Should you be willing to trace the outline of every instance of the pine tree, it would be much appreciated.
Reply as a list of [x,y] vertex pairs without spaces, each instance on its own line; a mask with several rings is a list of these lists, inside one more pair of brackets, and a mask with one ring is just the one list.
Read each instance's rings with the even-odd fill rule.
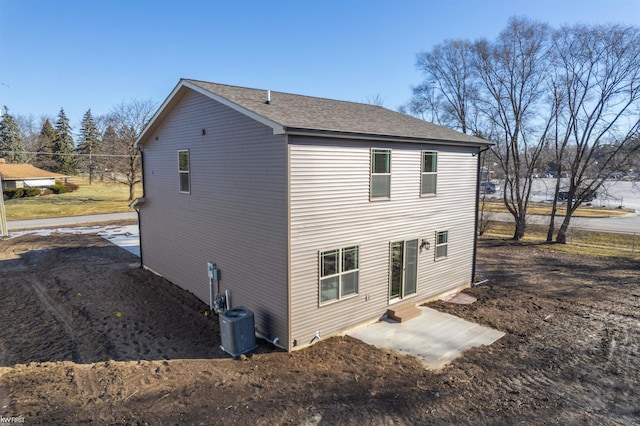
[[40,133],[38,137],[37,151],[38,153],[35,158],[34,163],[35,166],[45,170],[52,171],[56,171],[56,164],[53,158],[53,142],[56,137],[56,133],[49,119],[45,119],[41,127]]
[[61,108],[55,128],[55,133],[56,133],[52,148],[53,156],[55,163],[56,172],[67,175],[77,175],[77,168],[74,149],[74,144],[69,121],[63,109]]
[[19,128],[14,118],[10,115],[6,106],[4,106],[2,119],[0,121],[0,157],[5,158],[8,163],[25,163],[27,158],[25,151],[25,147],[23,138]]
[[81,163],[84,170],[88,171],[89,175],[89,184],[91,185],[93,181],[95,171],[99,164],[94,155],[100,152],[101,144],[99,131],[95,122],[89,109],[85,114],[81,123],[80,136],[80,141],[78,145],[77,151],[82,154]]

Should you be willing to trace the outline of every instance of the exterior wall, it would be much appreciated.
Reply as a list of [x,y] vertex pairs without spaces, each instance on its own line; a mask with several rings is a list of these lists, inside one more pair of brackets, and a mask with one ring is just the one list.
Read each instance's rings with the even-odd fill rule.
[[[196,92],[188,91],[172,109],[151,136],[143,142],[145,201],[141,208],[141,248],[145,266],[176,284],[190,291],[208,306],[209,300],[208,262],[216,263],[221,272],[220,291],[229,290],[232,307],[243,305],[255,312],[256,329],[267,338],[279,337],[281,345],[288,345],[288,298],[287,147],[285,136],[273,136],[273,130]],[[190,193],[180,193],[177,152],[188,148],[190,155]]]
[[51,178],[52,179],[42,179],[24,180],[23,182],[25,187],[47,188],[48,187],[55,185],[55,179]]
[[[477,158],[474,149],[411,144],[391,144],[291,137],[289,141],[290,163],[291,292],[292,340],[298,349],[310,343],[318,330],[322,338],[343,332],[357,325],[381,318],[389,307],[390,243],[399,240],[426,239],[431,247],[418,253],[417,295],[401,300],[418,302],[470,284],[473,258]],[[356,296],[319,306],[319,255],[321,251],[356,245],[360,248],[359,291]],[[391,199],[387,201],[369,201],[370,151],[372,147],[391,148]],[[421,149],[438,151],[437,196],[420,197]],[[449,234],[448,258],[435,260],[435,233],[446,230]]]
[[55,179],[39,179],[37,180],[3,180],[3,186],[6,188],[12,188],[12,189],[28,187],[45,188],[55,185]]
[[22,188],[24,187],[24,181],[20,180],[3,180],[3,187],[11,189]]

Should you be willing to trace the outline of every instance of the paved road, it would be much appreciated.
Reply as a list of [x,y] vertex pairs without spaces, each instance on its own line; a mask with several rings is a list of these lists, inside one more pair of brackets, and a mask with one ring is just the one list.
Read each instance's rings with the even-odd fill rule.
[[133,219],[137,221],[137,213],[133,212],[125,212],[123,213],[118,213],[80,216],[38,219],[26,220],[8,221],[7,226],[9,230],[55,227],[64,227],[87,224],[90,223],[99,223]]

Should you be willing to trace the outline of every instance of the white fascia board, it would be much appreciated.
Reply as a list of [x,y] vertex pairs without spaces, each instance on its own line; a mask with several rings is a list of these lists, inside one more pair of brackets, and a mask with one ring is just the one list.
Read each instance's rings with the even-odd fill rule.
[[283,125],[273,121],[255,112],[241,106],[227,99],[189,82],[183,82],[182,85],[191,89],[220,103],[240,113],[273,129],[273,133],[277,135],[286,133],[285,132]]

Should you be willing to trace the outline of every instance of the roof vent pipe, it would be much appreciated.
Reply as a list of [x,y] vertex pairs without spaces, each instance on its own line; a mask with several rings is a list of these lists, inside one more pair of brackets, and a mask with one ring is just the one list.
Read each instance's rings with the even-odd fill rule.
[[267,90],[266,104],[270,104],[271,102],[271,95],[270,90]]

